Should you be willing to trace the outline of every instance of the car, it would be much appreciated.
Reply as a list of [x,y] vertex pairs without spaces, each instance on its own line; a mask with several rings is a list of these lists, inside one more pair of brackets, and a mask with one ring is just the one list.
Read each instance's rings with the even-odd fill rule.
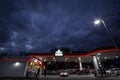
[[112,68],[113,75],[118,76],[116,75],[120,75],[120,68]]
[[110,69],[109,69],[104,72],[106,72],[106,76],[111,76],[112,73]]
[[112,69],[106,70],[106,74],[110,76],[116,76],[120,75],[120,68],[110,68]]
[[88,69],[84,69],[82,70],[78,70],[75,72],[79,75],[85,75],[83,74],[87,75],[90,74],[90,70]]
[[60,74],[61,77],[68,77],[69,75],[68,71],[61,71]]

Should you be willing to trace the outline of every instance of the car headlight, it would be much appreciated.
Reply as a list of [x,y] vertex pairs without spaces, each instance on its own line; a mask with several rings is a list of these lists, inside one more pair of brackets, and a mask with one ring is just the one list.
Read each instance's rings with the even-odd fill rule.
[[67,73],[64,73],[64,75],[67,75]]
[[106,72],[110,73],[112,71],[108,70]]

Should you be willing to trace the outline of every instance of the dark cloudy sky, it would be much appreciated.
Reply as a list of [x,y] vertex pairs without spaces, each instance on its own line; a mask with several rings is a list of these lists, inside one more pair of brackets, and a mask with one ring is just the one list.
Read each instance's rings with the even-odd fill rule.
[[50,49],[54,47],[69,47],[71,50],[78,51],[80,50],[87,51],[97,48],[104,47],[113,46],[113,45],[103,25],[95,26],[93,23],[94,20],[98,18],[103,18],[111,33],[113,38],[117,45],[118,47],[120,44],[120,1],[118,0],[0,0],[0,52],[5,52],[17,54],[17,52],[21,51],[32,52],[49,52]]

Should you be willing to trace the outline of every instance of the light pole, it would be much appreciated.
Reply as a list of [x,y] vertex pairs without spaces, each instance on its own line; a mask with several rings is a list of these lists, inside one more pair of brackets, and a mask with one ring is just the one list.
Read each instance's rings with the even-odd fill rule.
[[104,27],[107,32],[107,33],[113,44],[115,48],[117,53],[119,53],[118,47],[117,46],[109,30],[103,19],[96,19],[94,22],[95,25],[100,25],[98,24],[102,23]]
[[[105,23],[103,19],[97,19],[94,21],[94,23],[96,26],[99,25],[101,23],[102,23],[110,39],[111,39],[112,42],[114,47],[115,47],[116,50],[116,53],[119,53],[119,50],[106,24]],[[95,58],[95,56],[93,56],[94,66],[95,66],[96,72],[97,73],[97,77],[99,75],[99,71],[98,71],[100,67],[101,64],[100,64],[100,61],[99,62],[97,62],[97,59]],[[98,68],[98,70],[97,69]],[[98,58],[99,58],[99,57]],[[96,59],[96,60],[95,59]],[[98,63],[98,64],[97,64]]]

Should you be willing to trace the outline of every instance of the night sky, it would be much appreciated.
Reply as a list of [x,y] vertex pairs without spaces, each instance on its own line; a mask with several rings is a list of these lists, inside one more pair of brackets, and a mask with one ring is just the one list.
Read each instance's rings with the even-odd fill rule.
[[63,47],[68,47],[73,51],[89,51],[96,48],[107,47],[113,46],[112,42],[109,37],[103,25],[103,24],[96,26],[93,24],[94,20],[98,18],[102,18],[105,22],[110,31],[113,38],[117,45],[118,46],[120,46],[120,0],[0,0],[0,53],[7,52],[10,54],[17,54],[21,51],[32,52],[38,52],[42,53],[45,52],[49,52],[51,48],[58,47],[58,48]]

